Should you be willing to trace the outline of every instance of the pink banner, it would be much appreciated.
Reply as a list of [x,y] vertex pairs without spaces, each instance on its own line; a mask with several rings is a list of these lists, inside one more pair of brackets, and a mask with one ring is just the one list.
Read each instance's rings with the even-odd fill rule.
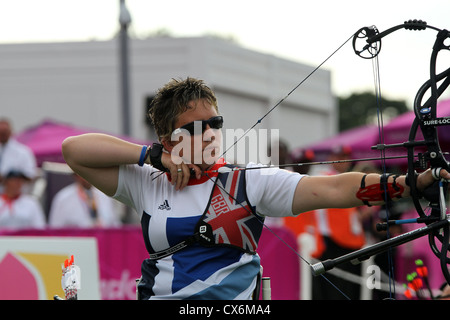
[[[11,232],[0,231],[0,235],[16,236],[69,237],[89,237],[97,239],[99,272],[100,278],[100,294],[102,300],[134,300],[136,296],[135,287],[135,280],[140,277],[140,265],[147,255],[140,227],[136,226],[126,226],[118,229],[81,229],[27,230]],[[300,282],[299,275],[300,267],[307,267],[289,247],[298,252],[298,248],[294,235],[287,229],[280,227],[271,227],[272,232],[264,228],[260,241],[258,252],[261,258],[261,263],[263,267],[263,276],[271,278],[271,294],[273,300],[299,300]],[[427,243],[427,236],[417,240],[401,246],[395,259],[396,281],[406,283],[406,274],[415,270],[414,261],[418,258],[422,259],[429,270],[430,282],[433,289],[437,289],[444,281],[438,260],[431,252]],[[0,263],[0,267],[7,262],[8,255]],[[399,299],[404,299],[401,292],[397,292]],[[55,277],[60,277],[59,271],[55,271]]]
[[[136,226],[127,226],[116,229],[64,229],[26,230],[10,232],[1,231],[0,235],[17,236],[74,237],[93,237],[97,239],[99,258],[101,299],[106,300],[132,300],[136,299],[135,280],[140,277],[140,265],[147,255],[140,227]],[[290,232],[280,228],[274,228],[275,237],[271,232],[264,230],[260,241],[259,252],[264,270],[263,276],[271,277],[272,299],[276,300],[285,299],[298,299],[299,285],[298,258],[278,237],[296,249],[296,241]],[[54,276],[59,277],[59,273]]]

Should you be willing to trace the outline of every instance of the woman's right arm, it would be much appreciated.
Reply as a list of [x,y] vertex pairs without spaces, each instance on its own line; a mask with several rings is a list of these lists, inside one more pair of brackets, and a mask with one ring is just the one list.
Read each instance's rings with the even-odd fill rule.
[[119,172],[119,166],[125,164],[137,164],[142,150],[142,145],[131,143],[112,136],[96,133],[90,133],[77,136],[70,137],[64,140],[62,144],[62,150],[65,161],[73,171],[84,178],[101,191],[110,196],[114,195],[117,189]]

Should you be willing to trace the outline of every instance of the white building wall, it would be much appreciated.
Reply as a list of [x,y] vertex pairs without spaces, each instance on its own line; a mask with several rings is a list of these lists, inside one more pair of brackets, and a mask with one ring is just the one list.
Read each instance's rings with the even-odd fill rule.
[[119,100],[117,69],[117,60],[114,54],[116,46],[111,42],[90,42],[82,43],[29,44],[0,45],[0,102],[1,114],[12,118],[16,132],[36,124],[42,120],[48,118],[86,127],[97,127],[115,133],[120,126],[117,112]]
[[[0,115],[12,118],[16,133],[49,118],[83,127],[90,127],[117,134],[121,134],[121,117],[118,44],[117,38],[109,41],[95,42],[18,44],[0,45]],[[219,100],[219,107],[226,120],[226,128],[249,128],[312,71],[313,67],[245,49],[235,44],[215,38],[200,37],[196,38],[155,38],[130,41],[130,71],[131,135],[137,138],[145,138],[149,135],[144,116],[146,98],[153,95],[157,89],[172,78],[182,78],[189,76],[201,78],[214,89]],[[332,135],[337,131],[337,120],[335,99],[331,91],[331,76],[329,71],[319,70],[262,121],[258,128],[279,129],[281,137],[292,147],[299,147]]]

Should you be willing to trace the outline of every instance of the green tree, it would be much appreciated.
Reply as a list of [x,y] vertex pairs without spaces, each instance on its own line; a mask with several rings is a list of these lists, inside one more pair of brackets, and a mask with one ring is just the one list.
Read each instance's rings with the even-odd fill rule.
[[365,92],[361,93],[354,93],[347,97],[339,97],[339,130],[344,131],[359,126],[370,124],[377,124],[378,118],[378,105],[380,105],[380,109],[382,113],[383,122],[386,123],[391,119],[405,112],[409,111],[405,101],[401,100],[393,100],[381,98],[379,102],[374,94],[369,92]]

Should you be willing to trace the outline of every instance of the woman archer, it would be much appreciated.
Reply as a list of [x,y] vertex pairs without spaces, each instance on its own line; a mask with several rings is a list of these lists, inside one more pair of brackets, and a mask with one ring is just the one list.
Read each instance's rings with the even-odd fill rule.
[[[382,203],[383,194],[367,192],[374,186],[385,186],[389,197],[393,199],[410,195],[404,176],[369,174],[352,172],[331,176],[307,176],[276,168],[261,170],[235,170],[220,157],[220,142],[223,119],[219,114],[217,100],[213,91],[200,80],[191,78],[180,80],[172,80],[160,89],[154,99],[150,111],[150,115],[160,142],[150,147],[134,144],[111,136],[91,133],[68,138],[63,142],[62,149],[67,164],[77,173],[106,194],[134,208],[140,215],[144,239],[150,257],[141,263],[142,279],[138,287],[140,299],[251,299],[260,269],[260,261],[256,251],[265,216],[295,216],[304,212],[322,208],[340,208]],[[434,179],[429,170],[417,176],[417,185],[420,190],[433,183]],[[450,174],[442,169],[439,176],[450,180]],[[255,163],[246,167],[256,167]]]

